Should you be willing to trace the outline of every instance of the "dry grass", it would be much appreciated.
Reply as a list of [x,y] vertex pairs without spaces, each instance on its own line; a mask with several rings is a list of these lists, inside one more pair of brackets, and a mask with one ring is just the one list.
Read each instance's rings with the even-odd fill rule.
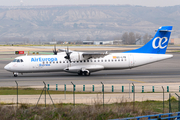
[[[127,101],[124,97],[121,98],[116,100],[116,103],[110,104],[105,104],[103,108],[102,102],[103,104],[103,102],[100,96],[97,96],[97,99],[94,100],[94,105],[75,104],[77,105],[75,107],[71,104],[66,104],[62,103],[56,104],[56,108],[55,109],[52,105],[48,105],[45,108],[43,104],[38,105],[38,107],[35,106],[30,104],[20,104],[18,108],[15,105],[11,104],[5,105],[7,104],[2,103],[2,105],[0,102],[0,120],[25,120],[23,119],[30,120],[103,120],[121,118],[131,117],[138,116],[154,114],[158,114],[163,112],[163,106],[162,101],[149,101],[149,100],[141,102],[135,102],[134,110],[133,107],[133,102],[131,102]],[[172,96],[171,101],[172,112],[177,112],[178,110],[178,101],[173,97]],[[169,109],[169,101],[165,101],[165,110],[164,108],[165,113],[168,113]]]
[[31,106],[27,104],[21,104],[19,108],[15,106],[10,106],[0,105],[0,119],[2,120],[6,119],[7,120],[17,120],[21,119],[40,120],[87,120],[103,120],[117,118],[131,117],[136,116],[149,114],[153,114],[155,112],[151,112],[146,109],[146,105],[141,106],[137,105],[135,107],[135,111],[133,111],[133,104],[129,102],[125,102],[110,104],[106,105],[103,107],[101,103],[97,102],[96,104],[92,105],[78,105],[74,106],[71,104],[65,104],[59,103],[61,104],[56,104],[56,109],[52,106],[42,107],[42,105],[37,107]]
[[[105,104],[103,108],[102,102],[102,98],[101,100],[97,95],[97,99],[94,100],[95,105],[91,105],[77,104],[74,106],[71,104],[66,104],[62,103],[56,104],[56,108],[51,105],[47,105],[45,108],[43,104],[38,105],[38,107],[35,106],[30,104],[20,104],[18,108],[14,105],[9,105],[1,104],[0,102],[0,120],[25,120],[23,119],[30,120],[103,120],[121,118],[131,117],[138,116],[162,113],[163,109],[162,110],[163,106],[162,101],[149,101],[149,100],[141,102],[135,102],[134,110],[133,107],[133,102],[128,102],[125,98],[117,99],[117,102],[112,104]],[[177,109],[178,101],[172,97],[171,101],[172,108],[172,112],[177,112]],[[165,113],[169,111],[169,101],[165,101]]]

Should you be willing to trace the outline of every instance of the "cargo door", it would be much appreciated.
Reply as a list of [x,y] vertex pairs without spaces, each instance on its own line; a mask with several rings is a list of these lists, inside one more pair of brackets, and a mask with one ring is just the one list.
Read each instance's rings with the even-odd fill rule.
[[129,66],[131,69],[134,65],[134,59],[133,54],[129,54]]

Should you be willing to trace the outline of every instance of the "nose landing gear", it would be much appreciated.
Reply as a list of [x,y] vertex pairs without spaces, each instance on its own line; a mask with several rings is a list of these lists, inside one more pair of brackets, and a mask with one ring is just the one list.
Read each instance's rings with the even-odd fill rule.
[[17,72],[13,72],[15,78],[16,76],[17,78],[18,74]]

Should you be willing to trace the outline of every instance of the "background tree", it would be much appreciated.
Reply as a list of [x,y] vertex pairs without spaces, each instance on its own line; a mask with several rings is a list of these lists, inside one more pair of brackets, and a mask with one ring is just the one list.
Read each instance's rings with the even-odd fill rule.
[[143,37],[143,41],[145,45],[149,40],[149,36],[147,32]]
[[145,44],[150,41],[153,37],[152,35],[148,35],[148,33],[147,33],[143,36],[143,40],[144,44]]
[[142,42],[140,33],[136,33],[135,38],[136,36],[136,44],[138,41],[141,46]]
[[136,40],[135,35],[133,32],[130,32],[129,35],[128,44],[132,45],[135,44],[136,44]]
[[123,44],[128,45],[130,45],[131,43],[131,45],[136,43],[136,37],[134,33],[135,32],[129,32],[131,33],[126,32],[124,33],[123,34],[121,38],[123,43]]
[[129,37],[128,32],[124,32],[126,33],[123,33],[122,38],[121,37],[123,44],[126,44],[124,45],[128,44],[128,41]]

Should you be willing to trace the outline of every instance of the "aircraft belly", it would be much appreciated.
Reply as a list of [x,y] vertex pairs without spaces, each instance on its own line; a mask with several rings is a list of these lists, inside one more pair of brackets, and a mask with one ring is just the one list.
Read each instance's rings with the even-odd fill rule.
[[76,66],[67,67],[63,70],[66,72],[76,73],[79,72],[80,70],[84,71],[82,70],[89,70],[91,72],[99,71],[104,69],[104,66],[100,65],[74,65]]

